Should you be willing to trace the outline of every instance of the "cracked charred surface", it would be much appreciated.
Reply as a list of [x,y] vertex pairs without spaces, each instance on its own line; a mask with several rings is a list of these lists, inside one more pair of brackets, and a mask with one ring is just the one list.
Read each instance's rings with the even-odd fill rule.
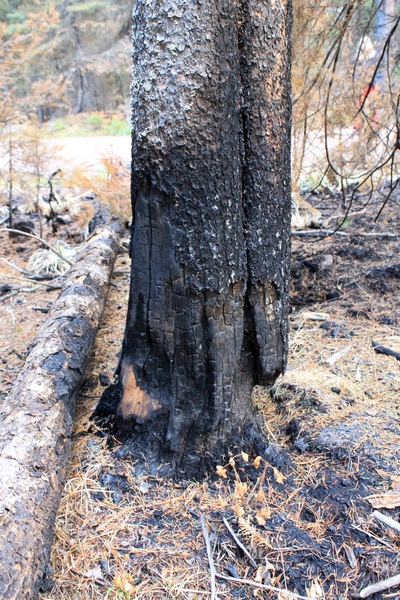
[[87,359],[101,319],[113,265],[118,250],[119,226],[98,230],[85,244],[79,254],[75,265],[67,277],[64,290],[53,306],[34,341],[24,366],[9,396],[0,409],[0,565],[0,597],[5,600],[35,599],[46,575],[53,535],[54,523],[66,475],[70,448],[70,440],[76,395],[83,381]]
[[250,399],[254,383],[272,383],[284,369],[287,352],[287,289],[290,217],[290,41],[291,16],[289,2],[266,4],[262,1],[207,0],[201,3],[163,0],[153,7],[143,0],[137,0],[133,17],[134,58],[132,96],[133,130],[132,174],[133,219],[131,248],[132,274],[128,315],[120,367],[120,403],[117,411],[116,432],[123,439],[139,429],[148,440],[154,456],[166,456],[188,472],[200,447],[212,449],[217,443],[224,446],[249,423],[253,434],[257,427]]

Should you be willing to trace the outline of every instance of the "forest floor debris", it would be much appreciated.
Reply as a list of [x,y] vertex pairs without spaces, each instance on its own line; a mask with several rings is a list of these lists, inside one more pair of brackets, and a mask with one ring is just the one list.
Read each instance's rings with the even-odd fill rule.
[[[293,240],[291,338],[288,371],[271,390],[256,387],[253,401],[264,416],[265,432],[270,444],[265,460],[240,450],[225,459],[206,481],[170,481],[148,476],[136,477],[134,461],[118,458],[118,446],[109,450],[106,435],[90,418],[105,386],[113,379],[123,335],[129,289],[129,257],[123,250],[117,260],[103,323],[96,340],[77,408],[72,462],[58,517],[52,562],[54,572],[41,600],[211,598],[210,565],[201,523],[190,512],[194,511],[206,520],[216,574],[216,598],[245,598],[287,599],[297,597],[349,600],[368,587],[399,575],[400,540],[397,532],[374,518],[374,507],[399,522],[400,430],[399,399],[400,376],[397,358],[375,353],[371,341],[400,352],[400,271],[397,261],[400,238],[363,237],[359,232],[400,231],[400,209],[393,201],[389,218],[374,224],[374,204],[346,226],[347,237],[335,236],[316,242],[304,236]],[[59,293],[42,286],[33,295],[20,292],[0,304],[2,359],[1,402],[5,399],[36,329],[46,315],[36,307],[47,308]],[[1,254],[23,267],[36,247],[32,239],[1,240]],[[328,217],[338,199],[325,193],[311,200]],[[400,598],[400,588],[393,587],[376,592],[373,599]],[[227,522],[248,553],[242,551],[223,522]],[[10,279],[2,281],[4,295]]]

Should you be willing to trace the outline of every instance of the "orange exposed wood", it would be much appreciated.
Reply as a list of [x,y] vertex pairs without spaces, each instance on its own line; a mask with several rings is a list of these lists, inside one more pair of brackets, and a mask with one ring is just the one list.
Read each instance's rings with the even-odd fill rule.
[[125,420],[134,418],[139,424],[149,419],[155,411],[161,408],[161,404],[154,398],[148,394],[137,385],[136,377],[134,373],[133,368],[125,359],[121,366],[122,398],[118,408],[118,416]]

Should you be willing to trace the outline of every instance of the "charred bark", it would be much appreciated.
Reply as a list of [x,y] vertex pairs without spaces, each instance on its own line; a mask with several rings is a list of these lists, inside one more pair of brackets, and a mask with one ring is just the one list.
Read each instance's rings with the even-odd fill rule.
[[64,290],[53,306],[33,344],[24,366],[9,396],[0,408],[0,595],[3,600],[32,600],[36,597],[45,577],[50,555],[54,524],[68,465],[72,425],[76,395],[83,381],[87,359],[101,319],[113,265],[118,249],[118,229],[104,228],[94,233],[82,249],[73,268],[67,277]]
[[206,0],[202,2],[163,0],[152,7],[144,0],[137,0],[133,16],[134,61],[132,95],[133,133],[132,170],[132,278],[126,330],[119,369],[121,398],[117,411],[117,434],[125,438],[137,430],[147,437],[152,456],[167,457],[187,471],[200,447],[226,446],[243,427],[256,422],[250,399],[252,385],[272,383],[284,369],[287,351],[286,313],[290,215],[290,39],[291,17],[289,0],[267,3],[263,0]]

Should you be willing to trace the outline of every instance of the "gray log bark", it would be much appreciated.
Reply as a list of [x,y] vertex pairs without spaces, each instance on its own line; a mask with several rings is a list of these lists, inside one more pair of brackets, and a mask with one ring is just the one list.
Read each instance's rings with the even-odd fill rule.
[[70,441],[76,397],[84,378],[86,364],[103,312],[113,265],[118,251],[120,228],[104,227],[92,235],[80,252],[75,265],[66,277],[65,289],[55,303],[35,339],[24,366],[10,394],[0,407],[0,595],[3,600],[31,600],[35,598],[46,574],[53,535],[54,524],[66,475],[70,451]]
[[148,457],[171,453],[172,461],[186,468],[202,446],[207,448],[226,443],[249,422],[255,422],[250,400],[252,385],[271,383],[284,370],[287,353],[287,318],[288,266],[290,246],[290,56],[291,1],[237,0],[161,0],[157,4],[136,0],[133,16],[133,60],[132,113],[133,117],[132,196],[134,222],[132,228],[132,274],[128,316],[120,368],[121,401],[117,410],[116,432],[122,438],[134,433],[147,435],[149,443]]

